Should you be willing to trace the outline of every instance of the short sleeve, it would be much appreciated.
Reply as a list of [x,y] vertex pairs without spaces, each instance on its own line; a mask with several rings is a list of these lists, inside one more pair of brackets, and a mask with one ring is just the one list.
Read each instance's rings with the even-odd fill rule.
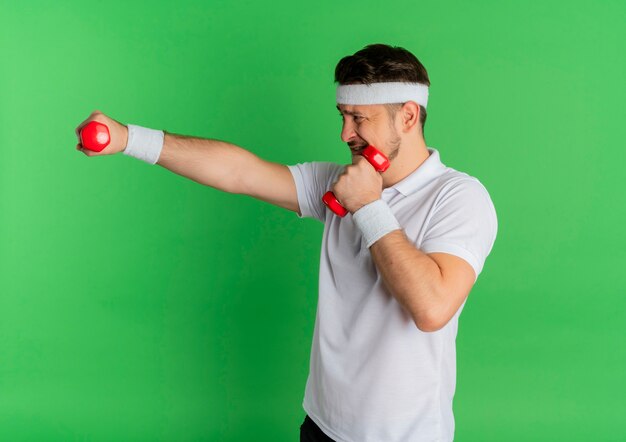
[[484,262],[491,251],[497,234],[497,216],[494,206],[487,190],[478,180],[472,177],[471,179],[464,179],[451,185],[439,195],[434,207],[433,213],[428,221],[420,248],[425,253],[443,252],[455,255],[465,260],[473,267],[477,279],[483,268]]
[[296,185],[298,201],[301,215],[297,215],[302,218],[314,218],[323,222],[325,221],[326,207],[322,201],[322,197],[332,186],[345,166],[334,163],[326,162],[308,162],[287,166],[292,174]]

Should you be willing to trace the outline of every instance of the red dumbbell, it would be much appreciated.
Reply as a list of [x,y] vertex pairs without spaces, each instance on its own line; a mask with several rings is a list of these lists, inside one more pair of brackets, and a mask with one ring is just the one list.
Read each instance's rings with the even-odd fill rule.
[[[373,146],[369,145],[362,151],[361,155],[365,157],[372,166],[379,172],[384,172],[389,167],[390,163],[387,157]],[[329,208],[332,211],[340,217],[344,217],[348,212],[339,202],[331,190],[323,194],[322,200]]]
[[103,150],[110,142],[110,135],[108,127],[104,124],[95,121],[91,121],[82,128],[80,132],[81,143],[84,148],[92,151],[99,152]]

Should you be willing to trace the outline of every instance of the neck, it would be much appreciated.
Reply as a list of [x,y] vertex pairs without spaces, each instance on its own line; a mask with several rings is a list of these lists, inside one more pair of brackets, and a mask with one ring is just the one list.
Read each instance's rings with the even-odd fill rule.
[[401,146],[397,157],[392,160],[388,169],[382,174],[383,180],[383,188],[387,188],[392,186],[399,182],[415,171],[429,157],[429,153],[423,138],[420,137],[417,141],[411,144]]

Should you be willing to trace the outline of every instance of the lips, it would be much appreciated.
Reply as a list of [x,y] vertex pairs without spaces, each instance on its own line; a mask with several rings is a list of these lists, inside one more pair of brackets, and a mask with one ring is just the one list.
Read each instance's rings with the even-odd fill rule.
[[362,146],[350,147],[350,150],[355,154],[359,154],[365,149],[366,145],[364,145]]

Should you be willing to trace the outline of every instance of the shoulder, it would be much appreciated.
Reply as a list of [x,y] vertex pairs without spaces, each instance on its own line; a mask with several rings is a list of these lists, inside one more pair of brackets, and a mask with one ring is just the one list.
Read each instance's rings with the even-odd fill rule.
[[346,166],[331,162],[314,161],[310,162],[303,162],[288,166],[293,175],[298,174],[306,181],[320,181],[324,182],[335,179],[343,170]]
[[468,198],[472,198],[485,199],[491,201],[491,196],[485,185],[476,177],[470,175],[447,167],[446,171],[438,177],[435,187],[437,190],[437,202],[445,201],[446,198],[462,196]]
[[328,174],[339,173],[346,166],[331,162],[315,161],[311,161],[309,162],[304,162],[291,165],[287,165],[291,169],[297,169],[311,173],[324,173]]
[[479,223],[489,227],[493,230],[497,230],[498,217],[494,203],[489,192],[486,187],[478,178],[465,173],[450,169],[440,176],[436,185],[435,196],[432,207],[431,216],[450,222],[455,219],[459,222],[466,222]]

